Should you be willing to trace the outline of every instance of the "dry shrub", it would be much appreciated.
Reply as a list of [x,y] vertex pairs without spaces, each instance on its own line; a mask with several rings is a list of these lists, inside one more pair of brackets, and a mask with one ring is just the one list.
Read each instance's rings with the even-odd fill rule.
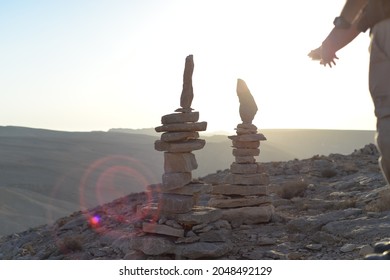
[[343,209],[356,208],[356,198],[350,198],[338,202],[334,204],[334,210],[339,210]]
[[337,171],[333,169],[323,169],[321,172],[321,176],[324,178],[331,178],[336,176],[337,175]]
[[378,199],[369,204],[366,208],[367,211],[376,212],[389,211],[390,209],[390,188],[386,188],[379,193],[379,195]]
[[56,221],[56,222],[59,228],[65,225],[68,221],[68,219],[66,218],[61,218]]
[[277,193],[280,197],[286,199],[290,199],[294,197],[299,197],[304,196],[304,193],[308,186],[308,184],[304,179],[300,179],[300,180],[289,181],[282,184]]
[[32,256],[36,254],[36,253],[31,243],[29,243],[25,244],[22,248],[21,253],[22,256],[30,255]]
[[65,252],[65,253],[69,252],[80,251],[82,250],[82,242],[80,237],[78,236],[74,237],[70,236],[66,236],[68,237],[63,238],[61,242],[60,243],[60,247],[61,251]]

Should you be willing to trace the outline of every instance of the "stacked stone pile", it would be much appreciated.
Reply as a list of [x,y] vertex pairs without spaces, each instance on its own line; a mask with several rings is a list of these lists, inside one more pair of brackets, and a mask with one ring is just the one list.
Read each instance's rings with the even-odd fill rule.
[[159,209],[161,212],[176,213],[185,213],[191,211],[196,202],[194,195],[199,194],[200,190],[207,191],[207,188],[201,184],[190,184],[192,180],[192,170],[195,170],[198,166],[195,156],[192,151],[202,149],[205,145],[205,140],[199,139],[199,135],[198,131],[205,131],[207,126],[207,122],[198,122],[199,116],[198,112],[181,112],[168,115],[162,117],[162,125],[156,128],[156,132],[164,132],[159,140],[155,142],[155,149],[164,152],[164,173],[162,177],[162,183],[156,191],[159,192]]
[[274,210],[271,199],[267,194],[269,179],[268,175],[260,163],[257,163],[255,157],[260,155],[260,141],[266,140],[265,135],[258,133],[257,127],[251,123],[257,111],[256,104],[251,94],[244,81],[239,79],[237,85],[237,92],[240,102],[240,115],[243,123],[238,125],[236,129],[236,135],[227,137],[232,140],[233,152],[235,160],[230,167],[230,174],[226,177],[225,184],[213,186],[212,192],[213,196],[209,202],[209,206],[223,209],[223,218],[231,222],[233,226],[238,226],[242,224],[251,224],[269,222],[272,217]]
[[211,185],[196,181],[192,179],[192,170],[196,169],[198,165],[193,151],[202,149],[205,145],[205,140],[199,138],[199,131],[205,131],[207,127],[207,122],[199,122],[199,112],[193,112],[191,105],[193,94],[191,75],[193,70],[193,55],[187,57],[184,75],[183,91],[180,102],[181,107],[171,114],[164,115],[161,120],[162,125],[156,128],[156,132],[162,132],[161,138],[155,142],[155,149],[164,152],[164,173],[162,177],[162,183],[149,186],[147,190],[151,198],[148,204],[138,207],[137,213],[142,219],[142,235],[131,239],[131,249],[142,251],[145,255],[163,255],[171,254],[182,257],[195,258],[212,258],[221,256],[230,251],[231,245],[228,238],[231,227],[227,221],[219,221],[222,215],[221,210],[210,207],[199,206],[198,199],[201,195],[211,191]]

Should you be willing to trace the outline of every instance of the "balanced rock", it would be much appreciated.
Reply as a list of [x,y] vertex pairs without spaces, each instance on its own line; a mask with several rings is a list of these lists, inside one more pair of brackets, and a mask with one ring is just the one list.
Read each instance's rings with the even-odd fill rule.
[[186,141],[192,139],[198,139],[199,137],[199,133],[197,132],[189,131],[187,132],[166,132],[161,135],[161,141],[168,142]]
[[156,184],[147,186],[146,188],[148,192],[157,193],[155,192],[162,193],[180,194],[185,195],[196,195],[210,193],[212,189],[212,187],[210,184],[189,182],[190,183],[183,186],[179,188],[166,191],[162,190],[160,184]]
[[158,151],[163,151],[175,153],[184,153],[202,149],[205,145],[205,140],[201,139],[196,139],[194,140],[190,140],[183,142],[166,142],[159,140],[155,141],[155,149]]
[[259,156],[260,154],[260,149],[233,149],[233,155],[236,156]]
[[161,118],[161,123],[165,125],[169,124],[182,123],[193,122],[197,122],[199,119],[199,112],[192,112],[188,113],[174,113],[166,115]]
[[189,195],[197,196],[201,194],[205,194],[210,192],[212,188],[213,187],[209,184],[195,183],[190,183],[180,188],[172,190],[170,190],[170,193],[178,194]]
[[254,164],[256,163],[256,159],[252,156],[236,156],[235,159],[235,163],[242,164]]
[[260,173],[262,174],[230,174],[226,176],[226,182],[235,185],[268,185],[269,183],[269,178],[268,174],[264,173]]
[[234,141],[246,142],[247,140],[248,142],[255,141],[262,141],[266,140],[266,137],[262,134],[244,134],[242,135],[238,135],[228,136],[228,138]]
[[194,123],[177,123],[164,125],[156,127],[155,130],[157,132],[176,132],[195,131],[205,131],[207,128],[207,122],[196,122]]
[[191,182],[192,178],[192,174],[190,172],[187,172],[183,173],[167,173],[163,174],[162,179],[161,191],[166,191],[176,189],[182,187],[187,184]]
[[175,153],[165,152],[164,155],[164,171],[167,173],[189,172],[196,169],[198,166],[196,159],[194,154],[190,153]]
[[185,213],[190,212],[194,205],[194,200],[193,196],[188,195],[184,195],[172,194],[162,193],[164,194],[160,194],[159,198],[158,205],[159,210],[163,213]]
[[184,109],[190,110],[191,108],[191,104],[193,99],[194,93],[193,95],[192,77],[194,69],[194,66],[193,55],[188,55],[186,58],[185,63],[185,67],[183,77],[183,87],[181,96],[180,101],[180,106]]
[[238,79],[237,82],[237,89],[236,89],[240,104],[239,110],[240,116],[243,122],[251,124],[253,120],[255,115],[256,114],[258,109],[256,103],[245,82],[244,80]]
[[252,142],[246,141],[239,141],[233,140],[232,143],[233,143],[233,147],[240,149],[256,149],[260,146],[260,142],[258,141],[250,141]]
[[247,134],[256,134],[257,132],[257,128],[254,124],[250,124],[245,123],[241,124],[238,124],[237,129],[236,127],[236,132],[238,135]]
[[231,173],[242,174],[250,174],[263,173],[264,171],[264,169],[262,165],[258,163],[241,164],[237,163],[232,163],[230,167],[230,171]]

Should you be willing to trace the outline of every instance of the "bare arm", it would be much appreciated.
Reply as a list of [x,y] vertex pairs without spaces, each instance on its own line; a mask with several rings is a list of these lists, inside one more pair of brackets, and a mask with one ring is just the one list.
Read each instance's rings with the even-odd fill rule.
[[336,64],[334,59],[338,59],[336,52],[342,48],[347,45],[357,37],[360,32],[357,27],[357,24],[361,16],[361,12],[369,0],[347,0],[347,1],[342,10],[340,15],[347,21],[351,23],[351,27],[347,29],[333,28],[332,30],[319,48],[311,51],[308,56],[315,60],[320,60],[320,63],[324,65],[324,66],[328,65],[331,67]]
[[347,45],[352,41],[360,34],[360,30],[357,29],[357,24],[355,21],[349,29],[338,29],[334,28],[327,37],[322,44],[320,50],[321,58],[321,62],[324,66],[328,65],[332,68],[332,62],[335,66],[335,63],[334,59],[337,59],[336,52],[341,49]]

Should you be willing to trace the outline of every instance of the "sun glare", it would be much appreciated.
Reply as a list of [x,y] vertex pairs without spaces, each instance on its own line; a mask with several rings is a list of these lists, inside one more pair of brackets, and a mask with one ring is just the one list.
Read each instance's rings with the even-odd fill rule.
[[[343,4],[339,1],[272,1],[264,2],[255,0],[207,1],[185,1],[169,0],[158,6],[130,2],[126,5],[113,4],[104,8],[98,6],[88,18],[94,22],[86,24],[80,16],[70,27],[61,21],[74,15],[68,10],[52,25],[70,28],[78,26],[78,30],[68,30],[64,33],[53,34],[49,41],[43,37],[36,40],[35,45],[51,45],[50,57],[55,58],[55,64],[45,56],[30,56],[22,68],[11,65],[3,67],[14,71],[3,71],[5,84],[0,85],[0,92],[7,92],[7,106],[0,117],[5,123],[36,127],[76,130],[107,130],[113,127],[145,128],[158,125],[161,115],[171,111],[179,105],[185,56],[194,54],[195,69],[193,78],[195,94],[193,105],[204,121],[209,121],[209,130],[222,130],[235,127],[238,120],[238,101],[235,90],[236,80],[240,78],[246,81],[258,104],[259,112],[255,119],[262,126],[269,128],[320,128],[373,127],[371,102],[367,99],[367,56],[368,34],[361,35],[366,39],[353,44],[345,51],[340,52],[340,61],[334,69],[327,69],[308,59],[307,53],[320,45],[331,28],[334,16],[338,14]],[[14,58],[24,57],[32,51],[8,43],[7,55]],[[24,29],[18,29],[14,32],[27,43],[29,36],[20,33]],[[352,99],[357,106],[345,104],[341,107],[339,103]],[[96,24],[105,28],[98,32],[92,28]],[[20,84],[14,85],[18,80],[29,81]],[[355,119],[363,120],[361,124],[353,123]],[[39,100],[46,100],[43,108]],[[29,102],[19,103],[20,98]]]

